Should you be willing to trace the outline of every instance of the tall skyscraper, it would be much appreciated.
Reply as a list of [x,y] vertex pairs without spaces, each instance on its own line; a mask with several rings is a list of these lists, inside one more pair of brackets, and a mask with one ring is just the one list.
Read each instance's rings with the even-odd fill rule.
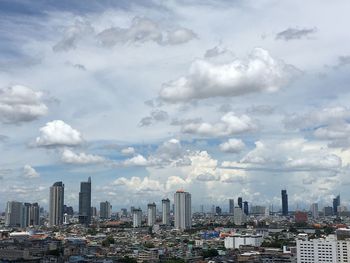
[[249,208],[248,203],[249,202],[245,201],[243,203],[243,211],[245,215],[248,215],[249,213]]
[[337,196],[337,197],[333,199],[333,213],[334,215],[338,215],[338,208],[340,205],[340,195]]
[[181,191],[177,191],[174,195],[175,213],[175,228],[181,230],[183,230],[191,228],[192,224],[191,200],[191,194],[180,190]]
[[132,212],[133,218],[133,226],[134,228],[141,227],[142,225],[142,210],[140,209],[136,209],[134,208]]
[[168,199],[163,199],[162,202],[162,224],[166,225],[170,225],[170,200]]
[[7,204],[5,215],[5,226],[10,227],[23,227],[24,209],[23,203],[14,201],[8,201]]
[[49,214],[49,225],[51,226],[55,226],[63,224],[64,201],[64,184],[61,182],[56,182],[50,188],[50,193]]
[[147,216],[148,214],[147,221],[147,225],[149,226],[153,226],[155,224],[156,220],[156,204],[154,203],[149,203],[147,207]]
[[238,205],[242,210],[243,208],[243,202],[242,197],[238,197]]
[[91,222],[91,178],[89,177],[87,182],[81,182],[79,196],[79,223],[82,224],[89,225]]
[[234,212],[234,199],[229,199],[229,213],[232,215]]
[[315,219],[319,217],[318,203],[313,203],[311,206],[310,210],[311,210],[312,217]]
[[243,225],[245,222],[245,216],[242,210],[243,209],[239,207],[235,207],[234,210],[234,224],[237,225]]
[[283,216],[287,216],[288,214],[288,199],[287,190],[283,190],[281,191],[282,205],[282,214]]
[[28,203],[24,203],[23,208],[23,219],[22,217],[23,222],[22,223],[23,227],[34,226],[38,226],[40,223],[40,218],[39,214],[40,210],[38,203],[32,203],[34,204]]
[[103,219],[110,219],[111,217],[111,211],[112,207],[110,203],[107,201],[103,202],[101,202],[100,205],[100,218]]

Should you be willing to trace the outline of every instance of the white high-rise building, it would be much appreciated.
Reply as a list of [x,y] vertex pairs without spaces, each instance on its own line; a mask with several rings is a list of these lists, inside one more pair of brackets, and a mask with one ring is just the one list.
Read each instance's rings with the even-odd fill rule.
[[24,207],[22,203],[21,202],[13,201],[8,201],[7,204],[5,216],[5,226],[10,227],[23,227],[24,225]]
[[237,225],[243,225],[245,222],[245,215],[242,210],[243,209],[239,207],[235,207],[234,210],[234,224]]
[[163,199],[162,202],[162,224],[166,225],[170,225],[170,200],[168,199]]
[[311,210],[312,217],[315,219],[319,217],[318,203],[313,203],[311,206],[310,210]]
[[50,188],[50,193],[49,214],[49,225],[52,226],[62,225],[64,220],[63,216],[64,214],[64,184],[61,182],[56,182]]
[[181,230],[190,229],[192,225],[192,221],[191,202],[191,194],[187,192],[182,191],[178,191],[174,194],[175,214],[175,228]]
[[133,226],[134,228],[141,227],[142,225],[142,210],[140,209],[133,209],[132,213],[133,215]]
[[156,204],[154,203],[150,203],[149,205],[148,203],[147,210],[147,216],[148,214],[147,221],[147,225],[149,226],[153,226],[156,222]]
[[111,217],[111,211],[112,207],[110,203],[107,201],[103,202],[101,202],[100,205],[100,218],[103,219],[110,219]]

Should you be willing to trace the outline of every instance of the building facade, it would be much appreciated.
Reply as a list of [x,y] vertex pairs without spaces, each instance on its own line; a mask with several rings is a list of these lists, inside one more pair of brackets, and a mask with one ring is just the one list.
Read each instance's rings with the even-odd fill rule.
[[165,225],[170,225],[170,200],[168,199],[163,199],[162,202],[162,224]]
[[106,220],[106,219],[110,219],[111,217],[111,212],[112,208],[111,204],[107,201],[103,202],[100,202],[100,218]]
[[283,190],[281,191],[282,207],[282,215],[284,216],[288,216],[289,211],[288,208],[288,197],[287,190]]
[[141,227],[142,225],[142,210],[140,209],[133,209],[132,213],[133,217],[133,226],[134,228]]
[[89,177],[87,182],[81,182],[79,196],[79,223],[82,224],[89,225],[91,222],[91,178]]
[[149,226],[153,226],[156,222],[156,204],[154,203],[150,203],[149,205],[148,203],[147,210],[147,225]]
[[64,184],[61,182],[56,182],[50,188],[50,193],[49,214],[49,225],[52,226],[62,225],[63,224],[64,200]]
[[190,229],[192,225],[192,221],[191,200],[191,194],[187,192],[182,191],[178,191],[174,194],[175,214],[175,228],[181,230]]

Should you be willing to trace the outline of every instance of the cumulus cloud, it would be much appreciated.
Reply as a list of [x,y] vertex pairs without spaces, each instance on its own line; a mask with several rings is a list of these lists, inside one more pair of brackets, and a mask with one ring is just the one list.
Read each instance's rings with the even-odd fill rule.
[[29,165],[25,165],[23,168],[23,174],[25,178],[36,178],[40,177],[40,175],[34,168]]
[[126,147],[128,148],[123,148],[121,151],[122,154],[125,155],[131,155],[135,154],[135,149],[132,147]]
[[165,31],[158,23],[148,18],[142,17],[135,17],[132,21],[130,27],[126,28],[114,27],[104,30],[97,35],[97,38],[103,46],[111,47],[117,44],[133,44],[149,42],[154,42],[160,45],[176,45],[185,43],[195,38],[196,34],[192,31],[188,29],[184,28],[179,28]]
[[310,156],[306,158],[297,158],[286,162],[286,167],[299,168],[323,169],[329,169],[338,168],[342,166],[342,163],[341,158],[334,154],[327,154],[329,155],[319,156]]
[[337,123],[333,123],[333,124],[315,129],[314,133],[313,133],[316,138],[318,139],[325,140],[329,140],[330,142],[328,145],[331,147],[346,147],[350,145],[350,124],[345,122],[339,122]]
[[248,132],[255,130],[257,126],[249,116],[244,114],[242,115],[238,115],[233,112],[229,112],[221,117],[220,122],[214,123],[201,122],[189,123],[182,126],[182,132],[192,134],[197,134],[203,136],[215,136],[213,137],[222,136],[228,136],[241,133]]
[[72,128],[72,127],[61,120],[55,120],[47,123],[44,127],[40,128],[40,136],[36,138],[36,145],[42,147],[68,146],[76,146],[82,144],[83,140],[82,136],[80,132]]
[[139,177],[132,177],[130,178],[120,177],[113,182],[113,185],[127,187],[129,191],[138,193],[141,192],[161,192],[164,190],[164,186],[158,181],[152,179],[148,177],[141,178]]
[[143,155],[139,154],[129,159],[126,159],[123,163],[124,166],[146,166],[150,164],[146,158]]
[[245,147],[245,145],[243,141],[239,139],[229,139],[229,140],[219,145],[219,147],[222,152],[233,153],[238,153],[242,151]]
[[228,63],[221,63],[217,64],[204,60],[197,60],[193,62],[187,75],[176,80],[164,83],[160,91],[159,95],[162,100],[173,103],[178,102],[189,101],[193,99],[202,99],[214,97],[218,97],[237,96],[255,92],[275,92],[288,83],[292,75],[296,72],[295,68],[284,63],[283,61],[272,58],[268,51],[256,47],[246,60],[241,60],[237,59]]
[[14,123],[27,122],[32,121],[38,118],[47,114],[48,110],[47,106],[42,102],[42,93],[31,89],[27,87],[19,85],[9,87],[0,89],[0,121],[4,123]]
[[286,41],[300,39],[309,37],[309,36],[314,34],[317,32],[317,28],[305,28],[301,29],[295,28],[289,28],[285,30],[278,33],[277,32],[276,39],[279,40],[284,40]]
[[82,153],[84,152],[78,153],[76,153],[69,149],[64,149],[62,152],[61,156],[61,160],[65,163],[72,164],[93,164],[102,163],[106,162],[106,159],[103,157],[97,155]]

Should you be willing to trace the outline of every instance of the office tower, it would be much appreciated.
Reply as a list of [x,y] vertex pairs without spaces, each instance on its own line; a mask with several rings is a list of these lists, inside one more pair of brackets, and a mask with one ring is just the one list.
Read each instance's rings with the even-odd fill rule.
[[110,219],[111,217],[111,211],[112,207],[110,203],[107,201],[103,202],[100,202],[100,218],[103,219]]
[[49,214],[49,225],[51,226],[55,226],[63,224],[64,200],[64,184],[61,182],[56,182],[50,188],[50,193]]
[[284,216],[288,216],[288,199],[287,190],[283,190],[281,191],[282,205],[282,215]]
[[245,222],[245,216],[242,210],[243,209],[239,207],[235,207],[234,210],[234,224],[237,225],[243,225]]
[[243,211],[245,215],[248,215],[249,214],[249,210],[248,203],[247,201],[244,201],[243,206]]
[[133,212],[133,226],[134,228],[141,227],[142,225],[142,210],[140,209],[135,209],[134,207]]
[[312,217],[315,219],[319,217],[318,205],[317,203],[313,203],[311,206],[310,210],[311,210]]
[[234,199],[229,199],[229,214],[231,214],[231,216],[234,212]]
[[5,216],[5,226],[10,227],[23,227],[24,208],[22,203],[20,202],[12,201],[8,201],[7,204]]
[[81,182],[79,196],[79,223],[82,224],[89,225],[91,222],[91,178],[89,177],[87,182]]
[[125,208],[121,208],[121,216],[123,217],[127,217],[128,215],[127,209]]
[[333,214],[333,207],[329,206],[325,207],[324,208],[324,216],[332,216]]
[[90,213],[92,218],[95,218],[97,215],[97,208],[95,207],[91,207],[91,212]]
[[69,215],[73,216],[74,212],[73,207],[71,206],[64,205],[64,213],[65,213]]
[[192,224],[191,200],[191,194],[187,192],[182,191],[178,191],[174,194],[175,214],[175,228],[181,230],[183,230],[191,228]]
[[148,203],[147,210],[147,216],[148,214],[147,221],[147,225],[149,226],[153,226],[155,224],[156,220],[156,204],[154,203],[150,203],[149,205]]
[[22,226],[24,227],[33,226],[38,226],[40,223],[40,218],[39,213],[40,209],[38,203],[32,203],[34,204],[28,203],[24,203],[23,208]]
[[163,199],[162,202],[162,224],[166,225],[170,225],[170,200],[168,199]]
[[243,202],[242,197],[238,197],[238,205],[242,210],[243,208]]
[[338,206],[340,206],[340,195],[337,196],[337,197],[333,199],[333,213],[334,215],[338,215]]
[[216,206],[215,211],[215,212],[217,215],[221,215],[222,211],[222,209],[218,206]]

